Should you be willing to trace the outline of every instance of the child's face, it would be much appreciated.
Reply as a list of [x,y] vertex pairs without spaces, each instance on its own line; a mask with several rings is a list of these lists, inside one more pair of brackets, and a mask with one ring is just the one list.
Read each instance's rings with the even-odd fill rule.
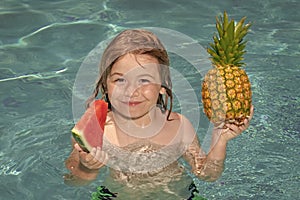
[[145,54],[141,55],[126,54],[122,57],[118,59],[116,63],[112,67],[110,74],[107,80],[107,87],[108,97],[111,103],[113,108],[119,113],[124,116],[129,118],[136,119],[146,116],[150,110],[156,106],[157,101],[160,91],[161,93],[164,91],[161,86],[161,81],[159,71],[159,64],[156,58],[150,56]]

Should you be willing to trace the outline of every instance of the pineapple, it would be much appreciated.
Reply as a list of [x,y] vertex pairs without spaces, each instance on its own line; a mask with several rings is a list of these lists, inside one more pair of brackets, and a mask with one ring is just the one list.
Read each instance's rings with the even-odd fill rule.
[[211,56],[211,61],[214,69],[209,70],[204,78],[202,86],[202,100],[204,108],[204,112],[212,123],[219,125],[223,123],[233,123],[237,125],[241,125],[245,119],[250,115],[251,99],[252,94],[250,82],[246,73],[241,67],[246,64],[242,62],[245,51],[246,42],[242,40],[247,33],[251,24],[244,24],[245,17],[240,20],[236,25],[234,20],[229,21],[227,13],[224,11],[224,16],[220,18],[216,17],[216,26],[218,33],[218,37],[216,34],[213,38],[214,43],[211,43],[207,51]]

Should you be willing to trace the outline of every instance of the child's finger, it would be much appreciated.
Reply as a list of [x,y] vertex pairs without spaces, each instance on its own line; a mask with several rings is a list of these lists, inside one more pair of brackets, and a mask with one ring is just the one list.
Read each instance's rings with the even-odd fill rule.
[[87,153],[83,151],[81,151],[79,152],[81,163],[85,166],[90,169],[98,169],[102,167],[103,166],[107,156],[105,152],[101,150],[102,149],[98,147],[96,148],[91,148],[93,149],[89,152],[91,153]]
[[241,131],[239,127],[240,126],[237,126],[233,124],[227,124],[227,127],[232,131],[237,134],[241,133]]
[[251,120],[254,114],[254,106],[252,104],[250,110],[250,115],[248,119],[249,119],[249,122]]
[[97,150],[96,157],[94,158],[96,162],[94,163],[93,167],[95,168],[99,168],[105,164],[107,157],[105,152],[101,151],[100,147],[98,152]]
[[90,158],[88,162],[89,168],[92,169],[98,169],[102,167],[103,166],[106,159],[106,153],[100,150],[102,149],[98,148],[97,148],[95,152],[95,154],[93,157],[90,153]]
[[80,160],[85,161],[86,161],[88,153],[87,153],[83,151],[79,151],[79,154]]
[[93,148],[91,152],[90,151],[90,155],[88,161],[94,160],[95,161],[101,161],[102,159],[102,157],[103,155],[100,147],[96,147],[98,148]]
[[80,144],[76,143],[74,144],[74,148],[78,150],[79,152],[84,150],[78,145]]
[[99,161],[102,162],[103,159],[102,158],[103,154],[100,148],[101,147],[97,147],[96,152],[94,157]]
[[88,168],[92,168],[90,167],[92,166],[96,163],[98,162],[91,154],[87,154],[85,158],[86,159],[82,159],[82,163]]
[[92,148],[92,149],[89,154],[86,155],[85,161],[87,162],[91,162],[94,158],[96,154],[96,148]]
[[102,149],[98,147],[97,150],[97,152],[95,158],[100,162],[104,164],[107,162],[108,158],[108,156],[106,152],[101,150]]
[[108,160],[108,154],[106,152],[102,151],[103,155],[104,160],[103,158],[103,164],[106,164]]
[[103,165],[104,167],[104,163],[97,161],[99,162],[96,162],[92,165],[89,167],[92,169],[100,169]]
[[90,153],[93,157],[95,157],[97,149],[94,147],[93,147]]

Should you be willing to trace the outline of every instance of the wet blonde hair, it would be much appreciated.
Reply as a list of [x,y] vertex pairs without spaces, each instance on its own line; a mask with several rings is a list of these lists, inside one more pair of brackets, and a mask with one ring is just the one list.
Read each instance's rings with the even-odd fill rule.
[[[96,86],[93,93],[87,101],[87,107],[98,95],[100,90],[102,94],[102,98],[107,102],[111,110],[111,105],[107,95],[107,79],[115,62],[121,57],[129,53],[136,55],[146,54],[153,57],[157,59],[160,65],[159,68],[162,82],[161,87],[165,88],[166,92],[165,96],[160,93],[157,101],[157,103],[164,112],[169,109],[168,118],[172,110],[172,103],[173,99],[172,92],[172,85],[170,76],[169,65],[169,58],[166,50],[156,35],[149,31],[140,29],[135,29],[131,30],[125,30],[120,33],[112,40],[103,53],[99,68],[100,68],[100,75],[96,83]],[[170,105],[168,109],[168,101],[170,98]]]

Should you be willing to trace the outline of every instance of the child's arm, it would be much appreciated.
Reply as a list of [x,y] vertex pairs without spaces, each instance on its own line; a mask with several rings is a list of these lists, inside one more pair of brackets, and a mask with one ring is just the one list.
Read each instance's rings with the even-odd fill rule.
[[[70,174],[65,175],[64,178],[66,184],[73,185],[84,185],[88,184],[97,178],[99,171],[99,169],[103,166],[104,166],[106,154],[98,148],[94,148],[90,153],[83,152],[79,145],[72,140],[73,145],[74,147],[69,157],[65,162],[66,168],[70,170]],[[104,162],[100,162],[100,160],[102,161]]]
[[205,153],[201,148],[197,137],[195,137],[193,141],[188,147],[186,152],[184,155],[184,157],[192,167],[192,172],[198,177],[203,180],[208,181],[214,181],[218,179],[221,175],[223,171],[224,167],[224,163],[226,154],[226,148],[227,142],[224,142],[220,140],[214,145],[208,154]]
[[195,135],[194,139],[188,147],[186,152],[184,156],[189,163],[192,167],[192,172],[200,178],[207,181],[214,181],[218,179],[221,175],[223,171],[224,167],[224,163],[226,156],[226,150],[227,142],[241,134],[243,131],[247,129],[251,120],[253,116],[253,105],[251,109],[251,114],[249,118],[244,120],[244,125],[238,126],[231,124],[226,124],[227,129],[222,129],[215,127],[212,133],[212,141],[209,153],[206,155],[200,147],[199,142],[197,137]]

